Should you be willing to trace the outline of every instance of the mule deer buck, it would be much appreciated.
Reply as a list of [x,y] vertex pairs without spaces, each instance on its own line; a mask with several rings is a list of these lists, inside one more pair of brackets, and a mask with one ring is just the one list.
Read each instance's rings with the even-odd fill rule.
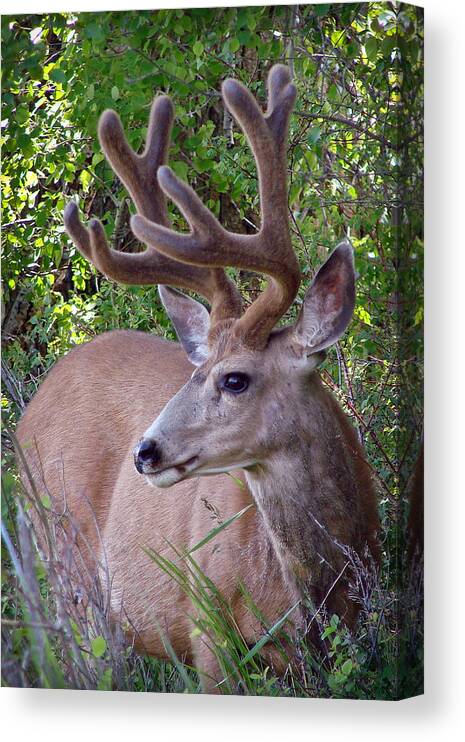
[[[227,79],[221,88],[224,102],[245,133],[257,161],[262,223],[257,234],[234,234],[222,227],[189,186],[165,166],[174,111],[169,97],[160,96],[153,103],[144,154],[138,156],[127,143],[118,114],[108,109],[100,118],[99,137],[106,158],[132,197],[137,212],[130,221],[133,232],[146,246],[145,252],[130,254],[110,249],[101,223],[93,218],[87,229],[80,220],[76,204],[70,202],[65,209],[65,225],[78,250],[105,275],[122,284],[159,284],[160,298],[179,336],[180,344],[136,331],[112,331],[76,348],[58,362],[30,404],[19,426],[18,436],[33,471],[58,504],[65,498],[97,563],[106,560],[112,581],[111,598],[113,614],[118,617],[122,600],[136,633],[135,644],[142,652],[166,657],[157,627],[163,628],[176,652],[201,670],[205,688],[211,690],[222,676],[206,636],[193,636],[188,596],[149,560],[141,544],[168,554],[167,540],[181,548],[190,548],[212,529],[211,508],[224,521],[251,503],[255,505],[196,553],[202,570],[212,578],[232,608],[242,635],[253,644],[263,631],[245,606],[239,584],[244,583],[263,615],[273,623],[305,594],[317,608],[323,603],[350,625],[356,620],[357,606],[349,597],[350,572],[340,543],[362,556],[368,547],[376,561],[378,516],[370,473],[351,424],[316,372],[328,348],[340,338],[351,319],[355,300],[353,253],[348,241],[339,244],[316,274],[294,325],[275,327],[295,299],[301,278],[289,233],[286,173],[287,129],[296,94],[287,67],[276,64],[268,75],[268,109],[265,115],[249,91],[237,80]],[[243,312],[240,293],[223,269],[228,266],[264,274],[269,279],[264,292]],[[176,204],[191,227],[188,234],[171,230],[165,196]],[[190,289],[210,302],[211,311],[179,290]]]

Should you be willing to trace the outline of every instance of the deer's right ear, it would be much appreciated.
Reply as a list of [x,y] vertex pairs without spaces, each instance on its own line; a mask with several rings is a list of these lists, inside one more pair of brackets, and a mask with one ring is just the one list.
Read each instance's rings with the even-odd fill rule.
[[163,305],[174,326],[179,340],[187,354],[189,361],[196,366],[201,366],[206,360],[208,356],[208,334],[210,326],[210,316],[206,308],[199,302],[172,288],[159,284],[158,290]]
[[355,304],[355,275],[353,257],[353,249],[349,242],[342,242],[334,250],[324,264],[320,268],[306,294],[301,312],[294,329],[294,336],[304,352],[308,355],[322,351],[336,342],[344,333],[352,317]]

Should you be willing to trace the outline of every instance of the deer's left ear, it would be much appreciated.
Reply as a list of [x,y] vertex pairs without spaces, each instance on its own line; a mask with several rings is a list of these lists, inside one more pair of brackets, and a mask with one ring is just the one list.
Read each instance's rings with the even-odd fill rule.
[[345,241],[338,245],[318,271],[306,294],[300,315],[294,327],[294,337],[304,353],[311,354],[321,351],[335,343],[344,333],[352,317],[355,304],[355,275],[353,257],[353,249],[349,242]]
[[210,326],[210,316],[207,310],[201,303],[170,287],[159,285],[158,290],[162,303],[175,328],[178,338],[184,349],[190,362],[196,366],[201,366],[206,360],[208,356],[208,334]]

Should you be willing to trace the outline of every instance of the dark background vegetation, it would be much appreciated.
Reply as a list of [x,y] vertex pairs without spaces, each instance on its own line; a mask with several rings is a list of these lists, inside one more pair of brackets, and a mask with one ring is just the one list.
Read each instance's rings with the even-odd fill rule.
[[[33,552],[8,433],[52,364],[72,347],[114,327],[134,328],[174,337],[154,288],[120,287],[103,278],[76,252],[63,228],[62,211],[69,198],[77,200],[85,217],[100,216],[113,246],[125,250],[139,249],[129,229],[130,202],[105,161],[95,138],[98,116],[107,107],[118,109],[132,145],[137,149],[143,142],[151,98],[161,92],[171,95],[177,112],[169,163],[231,230],[253,233],[260,221],[255,166],[243,136],[224,110],[218,91],[223,78],[237,76],[264,102],[264,81],[272,63],[283,60],[292,67],[299,94],[291,125],[289,151],[289,205],[293,240],[303,271],[302,294],[315,270],[343,235],[348,234],[354,247],[359,276],[354,320],[342,341],[331,352],[321,373],[357,427],[376,481],[382,525],[383,567],[369,602],[363,607],[359,630],[351,637],[333,618],[325,630],[334,643],[330,660],[317,674],[308,662],[301,682],[284,684],[265,668],[253,668],[239,690],[261,694],[393,698],[422,692],[421,576],[406,569],[405,548],[409,482],[419,454],[422,431],[422,9],[395,3],[342,4],[13,16],[2,17],[3,74],[2,147],[3,314],[2,409],[5,425],[2,513],[5,529],[2,611],[5,685],[128,688],[136,690],[198,690],[197,679],[174,660],[173,665],[137,658],[128,650],[118,652],[101,615],[86,630],[72,625],[77,648],[68,649],[57,616],[60,610],[59,586],[41,562],[26,574],[24,554]],[[263,286],[263,278],[242,273],[235,276],[250,301]],[[181,217],[170,203],[174,228],[185,228]],[[35,609],[27,596],[37,591]]]

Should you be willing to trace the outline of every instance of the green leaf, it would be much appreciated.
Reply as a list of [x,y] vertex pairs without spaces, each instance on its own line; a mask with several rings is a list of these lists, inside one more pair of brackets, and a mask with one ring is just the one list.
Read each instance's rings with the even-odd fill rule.
[[32,187],[38,184],[38,177],[36,173],[32,171],[28,171],[26,174],[25,182],[27,186]]
[[92,166],[94,167],[102,161],[104,160],[104,155],[100,152],[96,153],[95,153],[92,158]]
[[60,83],[65,83],[67,79],[65,74],[63,70],[59,68],[55,68],[50,72],[49,77],[54,81]]
[[374,37],[369,37],[365,44],[365,48],[366,54],[369,60],[373,62],[376,60],[378,48],[378,40]]
[[313,7],[313,11],[316,16],[321,17],[325,15],[328,11],[331,5],[327,4],[318,4]]
[[99,41],[103,40],[104,36],[101,26],[94,22],[87,25],[84,29],[84,37],[94,40]]
[[111,95],[112,99],[116,101],[117,100],[120,98],[120,94],[119,89],[117,86],[113,86],[111,90]]
[[394,48],[396,48],[397,44],[397,40],[396,36],[387,36],[383,41],[381,46],[382,48],[383,55],[389,57]]
[[41,498],[41,502],[44,508],[46,509],[50,509],[51,507],[51,501],[49,496],[47,495],[43,495]]
[[238,38],[231,38],[229,44],[229,48],[232,53],[234,53],[238,51],[240,47],[240,42]]
[[328,90],[327,95],[327,99],[331,102],[333,103],[338,101],[338,90],[336,86],[337,85],[331,84]]
[[193,51],[196,57],[200,57],[203,54],[204,50],[204,45],[198,40],[194,43],[193,47]]
[[25,123],[29,118],[29,110],[27,106],[19,106],[16,111],[16,119],[17,121],[20,125]]
[[250,11],[247,15],[247,25],[250,30],[253,31],[255,30],[257,23],[257,21],[255,16],[254,11]]
[[311,127],[307,135],[307,140],[310,144],[314,144],[320,139],[322,132],[320,128],[321,127],[316,126],[315,127]]
[[332,626],[328,626],[323,632],[321,635],[321,639],[323,640],[325,639],[329,636],[336,631],[336,628]]
[[238,34],[238,39],[241,45],[247,46],[249,44],[251,37],[251,33],[247,30],[241,30]]
[[87,170],[83,170],[80,174],[79,178],[83,188],[84,192],[87,192],[89,188],[92,181],[92,177],[91,173]]
[[304,157],[309,166],[312,170],[317,168],[318,166],[318,160],[316,154],[311,150],[306,150],[304,153]]
[[356,307],[354,314],[364,323],[371,326],[372,322],[371,317],[367,310],[362,307]]
[[92,654],[97,658],[99,658],[103,656],[105,652],[107,647],[107,643],[103,637],[99,635],[92,640],[91,645]]
[[182,179],[187,181],[188,167],[186,163],[181,161],[174,161],[171,165],[172,169],[176,175]]
[[352,660],[349,659],[345,661],[341,667],[341,671],[344,675],[348,676],[351,672],[353,668],[353,664]]

